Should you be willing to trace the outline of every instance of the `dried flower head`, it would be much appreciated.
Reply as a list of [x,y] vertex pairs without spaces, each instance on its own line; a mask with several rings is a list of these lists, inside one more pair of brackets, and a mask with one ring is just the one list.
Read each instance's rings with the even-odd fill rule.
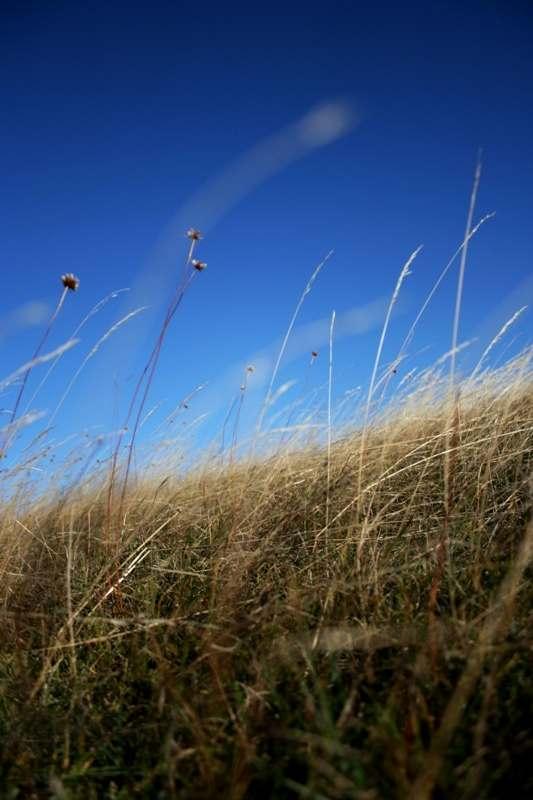
[[64,287],[72,291],[76,291],[78,289],[80,281],[73,273],[68,273],[61,276],[61,281]]
[[318,357],[318,352],[313,350],[311,353],[312,358],[314,359]]
[[198,230],[193,228],[189,228],[187,232],[187,236],[190,240],[194,241],[198,241],[202,239],[203,237],[202,233]]
[[249,365],[246,367],[246,371],[249,373],[253,373],[255,370],[255,369],[254,365]]
[[202,271],[207,267],[207,263],[201,261],[197,259],[192,259],[191,263],[194,269],[198,271]]

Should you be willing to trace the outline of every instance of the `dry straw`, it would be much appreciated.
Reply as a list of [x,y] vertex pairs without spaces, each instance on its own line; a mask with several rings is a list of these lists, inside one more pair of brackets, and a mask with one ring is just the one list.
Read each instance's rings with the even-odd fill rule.
[[[182,301],[194,275],[204,270],[207,265],[203,262],[193,258],[195,248],[203,236],[198,229],[190,228],[186,235],[190,241],[190,245],[184,265],[184,269],[168,308],[155,344],[135,387],[122,431],[127,431],[137,404],[137,409],[130,438],[117,516],[120,522],[125,500],[133,455],[137,434],[142,420],[149,392],[157,367],[163,344],[171,322]],[[118,437],[112,458],[111,469],[108,487],[107,510],[107,517],[108,539],[111,532],[112,504],[120,450],[124,433],[120,433]],[[190,264],[194,271],[187,271]]]

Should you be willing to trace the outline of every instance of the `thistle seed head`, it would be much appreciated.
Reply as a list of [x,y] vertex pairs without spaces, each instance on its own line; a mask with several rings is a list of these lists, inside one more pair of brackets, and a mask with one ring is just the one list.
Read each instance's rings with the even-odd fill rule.
[[64,287],[72,291],[76,291],[78,289],[80,281],[73,273],[66,273],[61,276],[61,281]]
[[187,232],[187,236],[190,240],[194,241],[198,241],[202,239],[203,237],[202,233],[198,230],[193,228],[189,228]]

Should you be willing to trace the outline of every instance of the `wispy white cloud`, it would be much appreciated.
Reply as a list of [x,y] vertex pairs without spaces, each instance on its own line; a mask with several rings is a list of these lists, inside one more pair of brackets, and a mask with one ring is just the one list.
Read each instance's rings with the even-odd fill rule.
[[48,318],[51,312],[49,305],[43,302],[34,300],[23,304],[12,311],[0,319],[0,340],[6,337],[14,334],[26,328],[37,326],[43,324]]
[[[199,225],[204,232],[211,228],[240,201],[258,186],[281,171],[293,162],[320,148],[332,143],[352,130],[359,122],[358,114],[351,105],[343,101],[331,101],[314,107],[295,122],[265,138],[239,156],[219,173],[209,180],[177,211],[164,237],[172,249],[171,254],[174,258],[176,238],[191,224]],[[159,245],[165,246],[162,240]]]

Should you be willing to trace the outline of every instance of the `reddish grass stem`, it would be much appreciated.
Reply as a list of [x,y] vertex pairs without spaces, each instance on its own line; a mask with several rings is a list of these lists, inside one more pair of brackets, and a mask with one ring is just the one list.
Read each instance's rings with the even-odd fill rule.
[[[26,386],[28,379],[33,367],[33,363],[38,357],[51,332],[53,325],[59,314],[64,303],[66,296],[69,291],[76,291],[79,285],[79,280],[71,272],[61,276],[61,281],[64,287],[62,291],[56,307],[48,322],[44,331],[31,358],[30,365],[24,374],[20,388],[9,420],[8,431],[15,421],[16,417]],[[5,440],[0,451],[5,452],[9,442],[9,431],[6,435]]]
[[[111,530],[111,523],[114,487],[120,450],[124,435],[127,430],[143,384],[146,380],[145,388],[138,409],[131,437],[125,473],[122,485],[118,517],[121,517],[131,466],[134,445],[140,422],[157,365],[166,333],[171,322],[196,271],[200,271],[200,267],[195,267],[195,271],[188,272],[189,265],[193,263],[193,257],[195,246],[201,237],[199,232],[191,229],[187,234],[191,241],[181,278],[167,311],[155,344],[138,380],[131,399],[125,422],[119,434],[112,458],[111,469],[107,497],[107,536],[108,540]],[[202,263],[198,262],[202,269],[206,266]]]

